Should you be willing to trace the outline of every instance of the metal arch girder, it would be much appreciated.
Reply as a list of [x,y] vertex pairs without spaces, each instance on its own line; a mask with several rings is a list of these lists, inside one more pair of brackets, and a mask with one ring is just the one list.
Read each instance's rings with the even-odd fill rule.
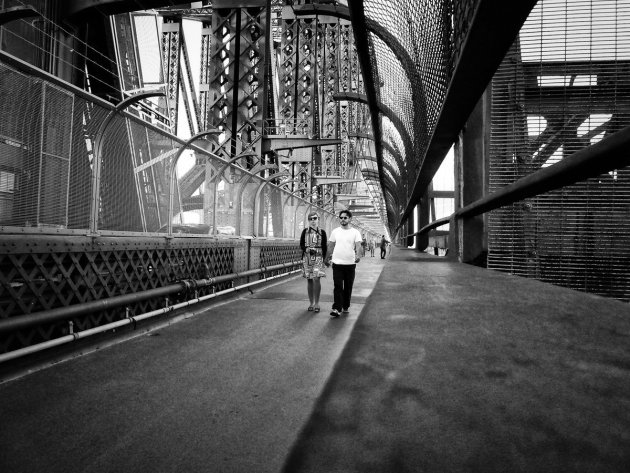
[[[397,171],[392,167],[390,163],[384,162],[383,165],[383,167],[390,171],[391,175],[395,177],[402,181],[402,177],[399,172],[395,172]],[[401,191],[403,190],[402,188]]]
[[[254,166],[253,166],[251,170],[248,171],[250,171],[253,176],[257,173],[267,170],[277,170],[279,169],[278,164],[267,164],[261,165],[260,163]],[[277,173],[278,174],[283,173],[286,171],[282,171]]]
[[281,177],[290,177],[289,173],[285,171],[281,171],[267,178],[262,180],[256,192],[254,200],[254,208],[255,206],[254,215],[254,220],[255,218],[254,227],[255,229],[258,228],[258,218],[260,202],[260,194],[266,185],[270,183],[273,179]]
[[404,161],[400,153],[396,148],[386,141],[383,141],[382,144],[383,148],[389,152],[393,156],[401,170],[405,170]]
[[[237,193],[238,197],[237,218],[237,225],[240,230],[241,227],[242,206],[244,191],[247,184],[249,184],[257,172],[261,172],[268,169],[278,169],[276,164],[270,165],[254,166],[248,175],[248,177],[241,182]],[[287,174],[286,171],[282,171],[267,178],[261,178],[262,182],[257,191],[254,201],[254,208],[256,209],[258,197],[258,194],[262,188],[272,179],[278,175]],[[256,218],[256,212],[254,212],[254,224],[257,225]]]
[[[270,165],[257,165],[252,168],[249,172],[248,177],[241,182],[239,187],[238,194],[240,196],[242,196],[243,191],[245,187],[251,180],[255,175],[256,173],[261,172],[266,170],[270,170],[274,169],[277,170],[278,168],[277,164]],[[282,171],[275,174],[280,174],[286,171]],[[240,212],[240,207],[239,210]]]
[[[391,174],[395,178],[401,179],[402,181],[402,176],[394,169],[390,163],[384,162],[383,167],[387,169]],[[372,171],[370,170],[362,167],[361,172],[364,173],[364,171]],[[371,160],[375,160],[375,158],[371,157],[370,158]]]
[[[398,151],[385,141],[381,141],[381,146],[389,151],[395,159],[397,164],[401,170],[406,169],[404,160]],[[347,137],[352,138],[367,139],[375,142],[374,136],[366,133],[349,133]],[[376,159],[377,165],[379,161]]]
[[[426,123],[426,103],[422,79],[415,67],[412,67],[415,63],[400,41],[379,23],[371,19],[366,17],[366,22],[367,30],[373,33],[378,37],[393,51],[401,66],[405,72],[412,87],[412,102],[414,105],[414,114],[418,113],[419,117],[416,121],[414,116],[414,123]],[[346,20],[351,21],[350,9],[346,6],[340,5],[331,5],[305,4],[292,7],[296,17],[317,15],[321,14]],[[413,86],[414,84],[418,84],[420,91]]]
[[525,0],[518,2],[506,2],[502,0],[479,0],[458,60],[451,78],[438,120],[432,133],[430,142],[422,159],[414,186],[400,220],[401,225],[407,219],[427,189],[445,157],[492,78],[509,49],[537,0]]
[[[382,132],[377,114],[379,108],[376,89],[373,79],[372,68],[368,50],[369,38],[368,31],[372,32],[387,44],[397,57],[408,76],[411,84],[417,83],[422,84],[415,72],[410,65],[414,63],[397,40],[377,23],[369,19],[365,15],[362,1],[357,1],[349,4],[346,15],[346,9],[340,6],[318,5],[314,7],[308,4],[293,9],[298,14],[306,14],[310,9],[310,14],[324,13],[331,16],[345,15],[352,23],[357,44],[365,44],[365,48],[358,48],[358,56],[363,71],[364,85],[368,105],[371,114],[373,131],[376,138],[375,143],[378,167],[382,167]],[[420,93],[418,97],[412,85],[412,94],[414,106],[414,114],[417,113],[415,104],[424,102],[424,94]],[[420,121],[414,119],[414,127]],[[427,107],[420,107],[421,112]],[[388,118],[392,119],[393,114]]]
[[[222,166],[208,181],[208,183],[212,182],[214,183],[214,190],[213,217],[213,232],[216,231],[217,197],[218,188],[218,184],[222,178],[225,171],[229,166],[233,164],[238,160],[244,157],[249,156],[254,156],[258,157],[258,154],[251,152],[246,152],[240,154],[233,157]],[[237,215],[239,228],[240,228],[240,211],[241,199],[239,199],[239,215]],[[242,186],[239,189],[239,197],[242,190]],[[214,182],[218,178],[219,180],[218,182]],[[246,182],[250,181],[248,178]]]
[[253,152],[246,152],[235,156],[225,163],[210,180],[209,182],[211,182],[218,177],[222,176],[226,169],[240,159],[249,156],[258,157],[258,154]]
[[379,116],[377,88],[375,84],[369,45],[370,41],[367,29],[367,23],[362,1],[357,0],[349,3],[349,13],[356,44],[363,46],[356,48],[358,61],[363,75],[363,84],[365,93],[368,98],[368,105],[374,138],[374,143],[380,177],[381,189],[384,185],[382,178],[383,148],[382,150],[382,132]]
[[[405,145],[407,155],[412,156],[413,154],[413,142],[400,118],[388,107],[382,103],[378,103],[377,106],[380,112],[385,116],[390,119],[401,135],[403,142]],[[333,94],[333,97],[336,101],[340,101],[344,100],[362,103],[369,105],[367,96],[365,94],[361,94],[350,92],[341,92]],[[408,169],[405,165],[402,169]]]
[[[289,185],[288,184],[294,183],[298,183],[299,184],[301,182],[299,178],[294,178],[292,179],[288,179],[284,180],[279,183],[278,184],[279,187],[284,187],[287,192],[292,193],[289,197],[292,196],[293,191],[290,190],[285,187]],[[282,171],[285,172],[287,171]]]
[[[400,134],[407,150],[407,154],[413,155],[413,142],[402,121],[399,116],[395,114],[393,110],[386,105],[379,102],[377,105],[379,111],[388,118],[390,119]],[[369,105],[367,95],[354,92],[338,92],[333,95],[334,99],[338,101],[345,100],[349,102],[357,102]]]
[[397,196],[393,193],[392,193],[390,189],[387,189],[383,192],[389,194],[390,198],[390,202],[391,201],[395,202],[393,203],[395,204],[388,207],[386,207],[385,211],[388,220],[393,220],[397,217],[398,213],[395,208],[400,208],[400,204],[397,200]]
[[[411,86],[411,91],[414,114],[413,121],[416,138],[416,142],[422,142],[426,135],[428,134],[426,129],[420,129],[421,125],[427,123],[426,110],[426,95],[424,91],[424,84],[421,76],[413,65],[415,62],[397,38],[377,22],[369,18],[366,18],[367,28],[382,40],[393,52],[407,76]],[[414,87],[415,84],[418,88]]]
[[[265,185],[269,183],[274,179],[276,179],[282,177],[290,177],[290,176],[289,172],[285,171],[280,171],[280,172],[273,174],[268,177],[261,180],[265,182],[261,185],[261,189]],[[280,183],[279,182],[278,186],[283,185],[284,181]],[[286,181],[292,181],[293,179]]]
[[[390,189],[392,193],[399,188],[394,180],[387,175],[379,176],[377,175],[376,171],[371,170],[367,169],[362,169],[360,173],[364,174],[364,179],[369,180],[378,180],[380,177],[387,184],[386,188]],[[398,202],[400,197],[399,198],[398,194],[400,191],[395,193],[397,197]]]
[[392,186],[387,176],[383,176],[383,179],[387,184],[383,190],[383,194],[389,194],[394,201],[392,205],[388,205],[386,204],[391,203],[391,199],[389,202],[386,199],[385,208],[390,208],[394,206],[400,206],[400,203],[398,195],[396,191],[396,187]]

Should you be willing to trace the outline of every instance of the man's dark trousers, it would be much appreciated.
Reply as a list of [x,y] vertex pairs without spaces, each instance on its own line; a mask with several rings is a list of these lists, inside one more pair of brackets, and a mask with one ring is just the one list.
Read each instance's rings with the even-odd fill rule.
[[334,296],[333,308],[339,311],[350,308],[350,304],[355,274],[356,264],[348,265],[333,264],[332,266],[333,270]]
[[386,251],[387,251],[386,247],[381,247],[381,259],[384,259],[386,256]]

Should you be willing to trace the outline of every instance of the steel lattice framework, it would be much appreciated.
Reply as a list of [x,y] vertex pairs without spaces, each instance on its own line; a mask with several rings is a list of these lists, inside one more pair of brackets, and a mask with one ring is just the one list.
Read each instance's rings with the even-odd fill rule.
[[[435,195],[453,198],[456,191],[434,191],[432,180],[449,147],[464,140],[466,123],[478,102],[488,109],[482,120],[487,128],[487,192],[495,192],[620,132],[630,123],[628,108],[630,47],[622,25],[630,16],[629,1],[547,0],[508,3],[501,0],[360,0],[352,2],[257,0],[236,4],[222,0],[203,2],[200,8],[182,8],[165,1],[157,11],[125,11],[125,2],[105,2],[119,11],[102,10],[104,40],[86,35],[85,39],[99,44],[99,62],[78,55],[80,42],[49,18],[58,13],[48,2],[35,1],[41,20],[3,27],[0,127],[0,224],[15,234],[41,235],[30,248],[3,239],[0,306],[3,317],[13,317],[156,288],[171,280],[203,277],[208,268],[220,275],[242,269],[241,258],[253,265],[269,266],[297,258],[295,242],[251,242],[245,255],[238,238],[232,245],[208,238],[223,235],[296,239],[310,209],[318,207],[327,226],[341,208],[357,211],[357,223],[368,231],[395,234],[416,217],[435,216]],[[628,170],[621,168],[493,211],[487,218],[487,266],[625,300],[629,292],[627,225]],[[170,224],[182,223],[185,212],[199,212],[198,240],[154,243]],[[68,329],[58,325],[19,332],[0,347],[4,350],[44,340]],[[124,113],[112,106],[162,84],[166,96],[137,103]],[[191,56],[184,22],[191,20],[200,24],[199,51]],[[95,326],[123,315],[113,311],[74,321],[80,327]],[[177,158],[186,151],[194,163],[179,175]],[[590,55],[584,58],[571,48],[572,35]],[[205,133],[203,141],[182,144],[182,137]],[[132,312],[152,309],[155,300],[127,309]],[[61,245],[59,234],[76,236],[75,243]],[[3,1],[3,7],[20,7],[21,0]],[[76,70],[63,54],[78,60]],[[146,50],[155,52],[147,63]]]

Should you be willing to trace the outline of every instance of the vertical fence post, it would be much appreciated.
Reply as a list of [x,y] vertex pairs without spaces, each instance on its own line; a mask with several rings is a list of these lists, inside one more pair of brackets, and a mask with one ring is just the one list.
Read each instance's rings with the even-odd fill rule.
[[108,114],[99,126],[94,139],[94,160],[92,168],[92,192],[91,207],[89,226],[89,234],[96,235],[98,231],[98,221],[100,193],[100,178],[102,163],[103,138],[106,130],[117,114],[129,106],[149,97],[158,96],[164,96],[164,92],[157,92],[144,92],[128,97],[115,106]]
[[[216,217],[217,209],[218,189],[218,185],[221,179],[223,174],[227,168],[235,163],[238,159],[249,156],[257,157],[258,155],[252,152],[245,152],[233,157],[225,164],[221,167],[213,179],[214,181],[214,187],[213,192],[214,194],[212,223],[213,229],[213,235],[217,234],[216,226],[217,227]],[[235,229],[240,235],[240,228]]]
[[173,160],[173,163],[170,170],[169,183],[169,199],[168,214],[167,233],[170,238],[172,235],[172,225],[173,215],[174,199],[175,181],[177,164],[180,157],[190,144],[198,139],[208,135],[220,133],[220,131],[214,129],[210,129],[196,134],[187,140],[178,150]]

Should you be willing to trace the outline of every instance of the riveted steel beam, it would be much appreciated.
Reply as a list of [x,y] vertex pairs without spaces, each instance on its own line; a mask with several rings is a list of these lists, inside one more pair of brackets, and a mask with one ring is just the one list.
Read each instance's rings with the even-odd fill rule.
[[379,169],[381,187],[384,191],[385,186],[382,178],[383,174],[382,169],[383,156],[382,141],[382,132],[379,114],[377,89],[373,77],[372,62],[370,54],[370,42],[365,13],[362,0],[357,0],[349,4],[349,11],[355,37],[355,43],[357,47],[357,54],[363,75],[365,93],[368,99],[368,107],[370,111],[375,148],[377,159],[377,165]]
[[338,145],[344,143],[339,139],[323,139],[293,138],[289,136],[275,137],[270,136],[263,139],[262,148],[263,152],[312,147],[323,146]]
[[316,185],[325,185],[336,184],[351,183],[362,182],[362,179],[349,179],[333,177],[315,177],[314,179]]
[[35,10],[29,6],[21,6],[17,7],[11,7],[0,11],[0,25],[3,25],[9,22],[20,19],[29,18],[40,16],[40,13]]
[[172,0],[77,0],[65,0],[63,9],[66,16],[73,16],[88,13],[91,11],[97,11],[104,15],[112,15],[169,6],[172,6],[178,3]]
[[[404,46],[400,42],[396,37],[380,24],[372,19],[366,17],[365,19],[367,30],[375,35],[383,41],[392,51],[398,60],[408,79],[412,88],[412,102],[414,105],[414,133],[416,140],[423,140],[427,133],[425,129],[420,128],[427,123],[426,114],[426,99],[422,79],[414,65],[415,63]],[[309,4],[292,6],[296,17],[302,17],[329,16],[351,21],[350,9],[342,5],[318,4],[313,3]],[[410,153],[409,157],[413,157]]]

